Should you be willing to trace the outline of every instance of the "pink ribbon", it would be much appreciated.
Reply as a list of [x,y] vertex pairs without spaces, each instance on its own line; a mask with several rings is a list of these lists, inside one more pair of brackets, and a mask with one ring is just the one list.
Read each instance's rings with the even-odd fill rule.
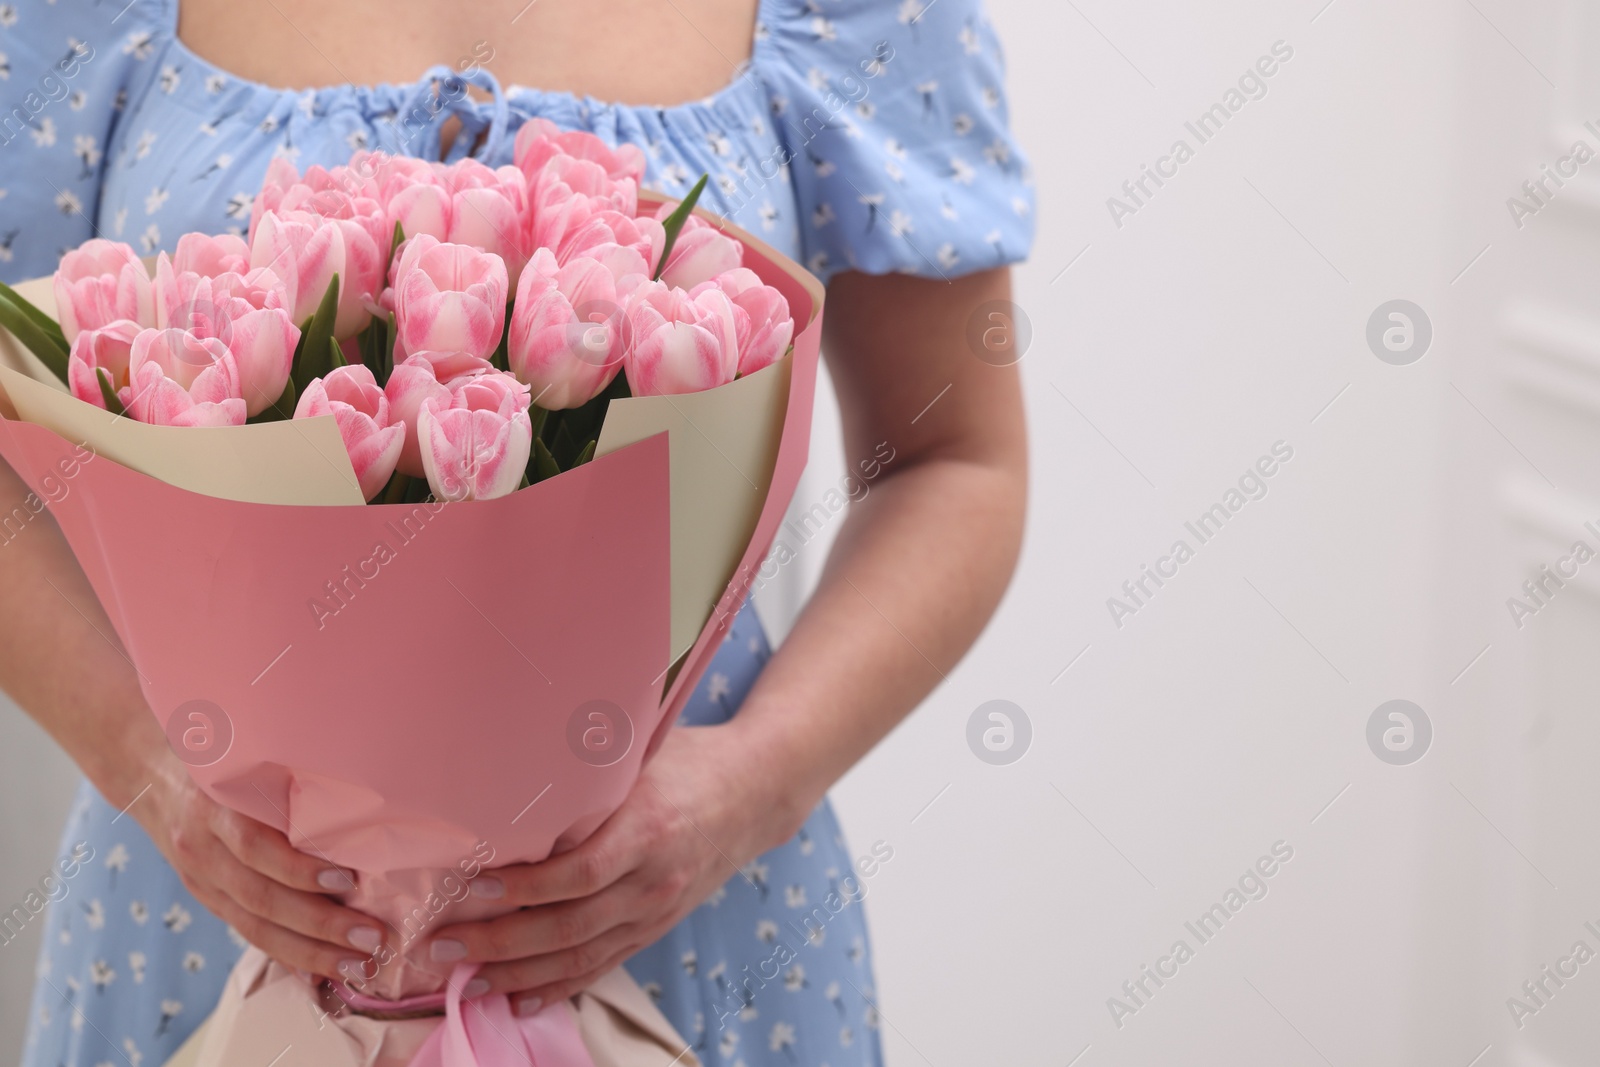
[[582,1038],[569,1000],[546,1005],[530,1017],[515,1017],[506,994],[494,994],[472,999],[464,1012],[461,991],[477,970],[478,964],[457,965],[447,986],[445,1022],[432,1033],[410,1061],[410,1067],[595,1067]]

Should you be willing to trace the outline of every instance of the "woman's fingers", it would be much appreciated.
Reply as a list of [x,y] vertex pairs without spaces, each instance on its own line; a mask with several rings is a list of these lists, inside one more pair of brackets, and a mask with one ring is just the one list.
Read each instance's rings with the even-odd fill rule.
[[367,957],[324,941],[304,936],[248,910],[217,885],[199,883],[186,876],[182,878],[187,888],[209,910],[224,920],[249,942],[285,966],[312,974],[336,978],[348,975],[357,978],[362,977],[362,967],[369,964]]
[[596,938],[574,947],[538,956],[488,964],[481,968],[474,977],[487,985],[472,992],[527,992],[517,1003],[534,1002],[535,1006],[524,1010],[537,1010],[537,1002],[546,1002],[578,992],[649,941],[641,927],[629,924],[616,927]]
[[355,949],[363,953],[375,952],[386,937],[380,924],[361,913],[342,907],[325,896],[289,888],[244,865],[219,847],[221,856],[211,872],[213,882],[244,910],[261,919],[309,938],[321,941],[345,951]]
[[212,820],[213,828],[219,838],[241,862],[281,884],[311,893],[345,892],[354,888],[354,882],[347,872],[321,858],[295,850],[280,831],[229,809],[218,807]]
[[434,964],[449,965],[459,962],[491,962],[520,960],[589,944],[619,925],[625,916],[637,910],[638,891],[626,882],[591,897],[520,910],[493,920],[452,926],[440,931],[429,945],[429,958]]

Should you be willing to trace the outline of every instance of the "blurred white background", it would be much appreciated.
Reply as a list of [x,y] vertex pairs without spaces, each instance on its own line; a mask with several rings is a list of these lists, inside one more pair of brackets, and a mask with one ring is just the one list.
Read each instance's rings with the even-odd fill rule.
[[[1034,332],[1024,367],[1034,454],[1032,513],[1021,574],[981,644],[918,713],[850,775],[835,793],[855,850],[884,840],[895,855],[869,887],[883,1033],[893,1066],[1231,1064],[1525,1066],[1589,1063],[1600,1019],[1600,961],[1583,966],[1519,1027],[1506,1003],[1581,940],[1600,953],[1600,853],[1595,844],[1600,564],[1584,568],[1518,629],[1505,602],[1600,522],[1600,313],[1600,162],[1583,168],[1518,225],[1506,203],[1583,140],[1600,150],[1600,83],[1586,60],[1600,44],[1600,21],[1587,6],[1556,0],[1306,0],[1292,4],[988,0],[1009,54],[1012,110],[1040,191],[1039,241],[1016,291]],[[14,709],[0,715],[0,806],[0,900],[19,898],[48,865],[72,784],[70,767]],[[1277,441],[1294,449],[1261,499],[1249,502],[1119,629],[1105,603],[1160,556]],[[1389,699],[1413,700],[1433,725],[1426,756],[1404,767],[1382,762],[1367,743],[1367,719]],[[967,746],[968,717],[992,699],[1014,701],[1032,724],[1027,754],[1004,767],[981,762]],[[1398,298],[1421,306],[1434,334],[1423,358],[1403,367],[1380,361],[1365,337],[1374,309]],[[1280,840],[1294,854],[1206,945],[1186,929]],[[1207,144],[1186,130],[1279,41],[1293,54]],[[35,947],[25,938],[0,949],[0,1035],[18,1045]],[[1182,137],[1197,151],[1119,227],[1106,203]],[[823,556],[814,543],[761,605],[778,628]],[[1196,953],[1140,1006],[1122,990],[1182,938]],[[837,479],[836,421],[824,410],[802,507]],[[1139,1009],[1114,1021],[1108,997]]]

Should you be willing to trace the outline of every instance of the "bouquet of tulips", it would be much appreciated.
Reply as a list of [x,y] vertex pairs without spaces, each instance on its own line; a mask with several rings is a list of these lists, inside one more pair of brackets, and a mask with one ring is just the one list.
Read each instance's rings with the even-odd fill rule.
[[515,1020],[503,995],[462,1001],[472,967],[437,974],[420,953],[430,929],[506,910],[464,890],[482,868],[538,860],[582,842],[618,807],[701,675],[783,518],[807,452],[821,307],[818,281],[758,240],[692,209],[705,180],[680,204],[641,191],[643,153],[533,119],[517,137],[514,167],[431,163],[364,152],[329,170],[273,162],[244,236],[189,234],[150,264],[124,244],[96,239],[65,255],[55,276],[0,291],[0,453],[49,505],[139,674],[146,699],[202,789],[356,875],[345,902],[388,923],[390,942],[354,975],[303,977],[247,952],[196,1049],[201,1065],[267,1061],[287,1042],[317,1067],[464,1067],[497,1061],[506,1042],[537,1064],[693,1063],[693,1055],[620,969],[585,995]]

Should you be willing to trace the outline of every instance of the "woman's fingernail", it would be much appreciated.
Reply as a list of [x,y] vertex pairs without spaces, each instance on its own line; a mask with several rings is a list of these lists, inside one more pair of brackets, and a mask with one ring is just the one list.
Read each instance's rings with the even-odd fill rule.
[[382,932],[375,928],[364,926],[359,926],[351,929],[347,935],[347,939],[352,946],[364,951],[371,952],[376,950],[382,942]]
[[470,891],[472,895],[485,899],[496,900],[505,897],[505,885],[499,878],[486,877],[473,880],[470,884]]
[[364,978],[364,970],[365,960],[347,959],[340,962],[337,968],[339,972],[347,977],[360,980]]
[[348,891],[354,888],[353,882],[347,874],[337,869],[327,869],[320,872],[317,877],[317,882],[321,888],[331,891]]
[[467,954],[466,946],[462,942],[448,939],[442,939],[433,941],[430,948],[430,956],[432,961],[442,963],[459,961],[465,958]]
[[522,1000],[516,1007],[516,1016],[525,1018],[530,1017],[536,1014],[542,1006],[543,1003],[541,999],[536,997],[533,997]]
[[474,978],[463,987],[462,996],[468,1000],[479,997],[489,992],[490,984],[486,979]]

